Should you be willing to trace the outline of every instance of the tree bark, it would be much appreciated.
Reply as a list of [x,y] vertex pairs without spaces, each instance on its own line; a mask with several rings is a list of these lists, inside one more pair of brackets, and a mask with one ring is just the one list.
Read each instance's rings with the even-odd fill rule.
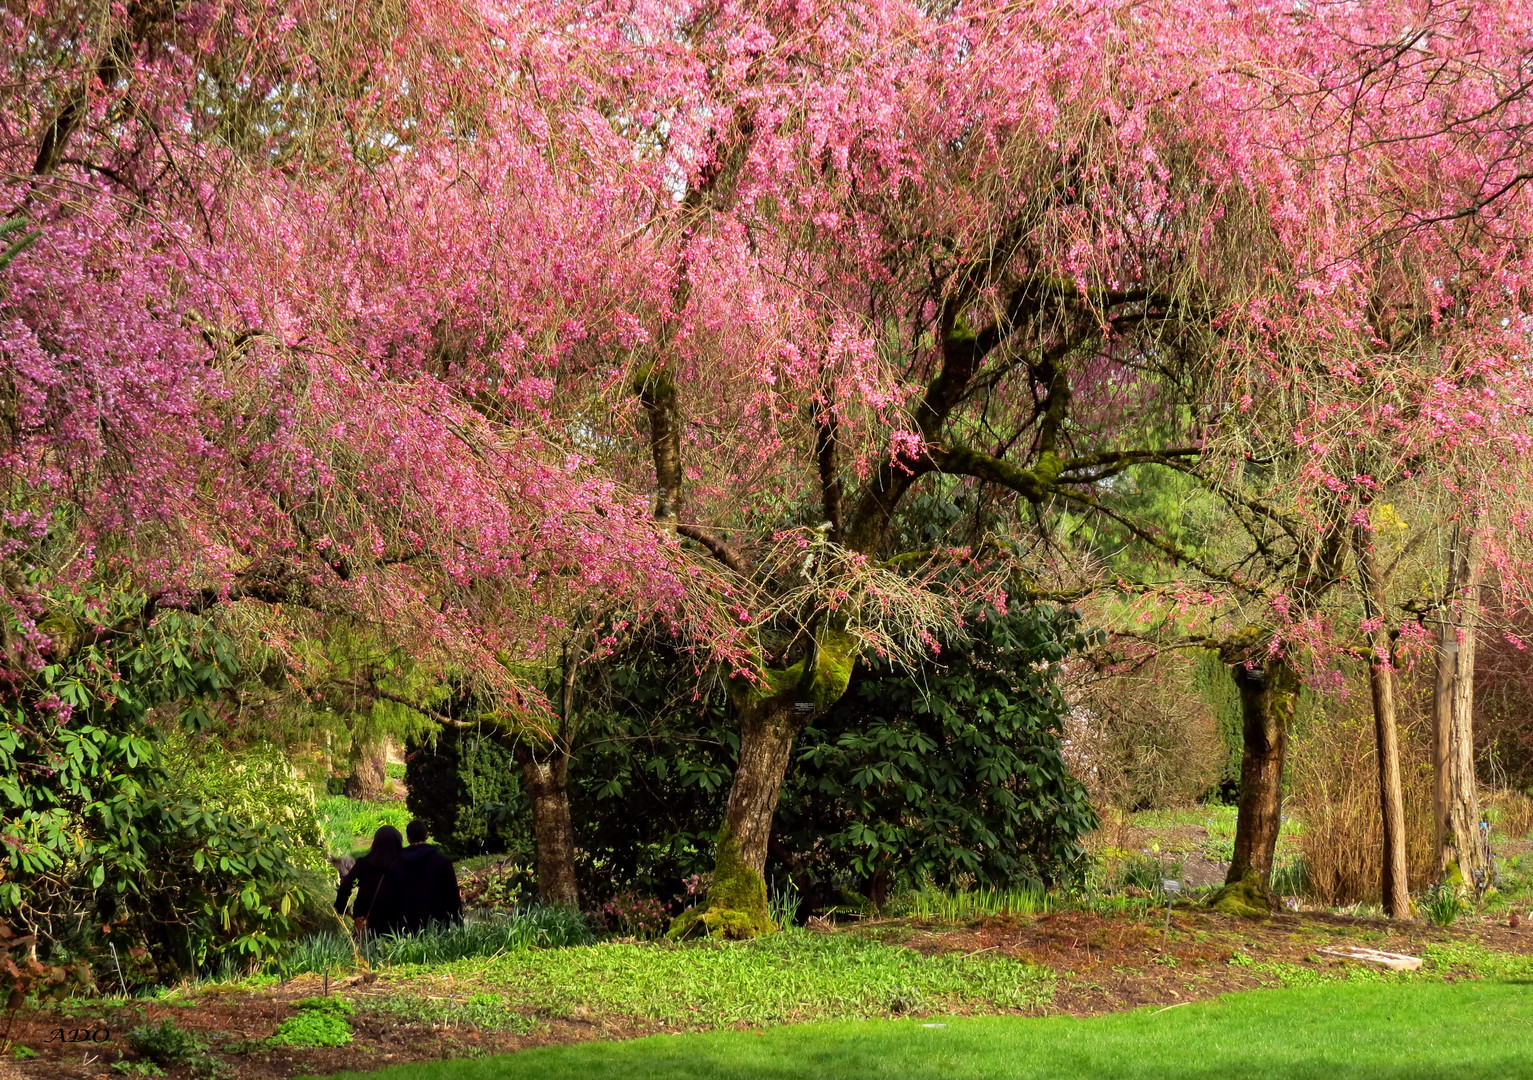
[[351,775],[346,779],[345,792],[349,798],[374,802],[382,798],[386,782],[387,748],[387,739],[380,738],[376,740],[360,740],[356,746],[356,756]]
[[1439,653],[1434,700],[1434,735],[1435,807],[1439,880],[1450,878],[1455,865],[1466,884],[1482,895],[1490,883],[1492,870],[1481,834],[1481,817],[1474,767],[1473,707],[1476,648],[1483,561],[1471,527],[1456,529],[1451,557],[1446,610]]
[[1390,918],[1405,919],[1411,915],[1406,857],[1406,843],[1394,685],[1389,635],[1385,623],[1387,602],[1384,585],[1377,571],[1371,545],[1371,537],[1363,526],[1358,526],[1354,532],[1355,551],[1366,616],[1376,626],[1370,632],[1369,678],[1375,722],[1381,813],[1383,828],[1383,866],[1381,892],[1384,909]]
[[1298,697],[1299,682],[1287,658],[1271,658],[1262,669],[1237,664],[1233,670],[1241,696],[1243,720],[1243,747],[1241,781],[1234,852],[1226,882],[1233,884],[1241,881],[1249,874],[1256,874],[1265,889],[1269,887],[1281,821],[1282,781],[1288,731]]
[[740,723],[740,756],[732,781],[725,816],[725,827],[738,843],[741,860],[763,877],[773,819],[791,756],[792,747],[802,725],[791,704],[780,699],[769,699],[744,710]]
[[558,905],[579,908],[579,893],[576,879],[574,836],[567,786],[568,756],[556,750],[539,748],[538,754],[524,742],[517,747],[516,754],[531,804],[535,842],[539,899],[544,905]]

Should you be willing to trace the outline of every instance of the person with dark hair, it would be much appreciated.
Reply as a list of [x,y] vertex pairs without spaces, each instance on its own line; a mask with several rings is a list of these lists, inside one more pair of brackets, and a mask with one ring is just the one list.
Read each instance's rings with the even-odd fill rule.
[[417,819],[410,822],[405,831],[410,844],[401,857],[400,893],[399,900],[401,928],[404,932],[418,932],[432,925],[447,926],[461,922],[463,906],[453,863],[436,845],[427,843],[428,830],[424,822]]
[[352,912],[355,930],[359,937],[365,934],[380,935],[398,932],[401,924],[400,896],[404,869],[402,864],[403,838],[395,827],[384,825],[375,832],[369,852],[355,862],[341,880],[335,905],[336,914],[343,916],[354,888],[357,894]]

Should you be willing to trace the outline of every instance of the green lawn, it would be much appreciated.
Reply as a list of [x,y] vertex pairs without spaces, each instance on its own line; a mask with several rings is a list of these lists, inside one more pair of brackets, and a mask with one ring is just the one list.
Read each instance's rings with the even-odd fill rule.
[[1533,982],[1481,983],[1348,984],[1246,993],[1199,1004],[1085,1019],[992,1017],[945,1020],[870,1021],[672,1036],[537,1049],[503,1057],[398,1067],[371,1074],[376,1080],[687,1080],[989,1080],[1136,1078],[1149,1080],[1250,1080],[1254,1078],[1533,1078]]

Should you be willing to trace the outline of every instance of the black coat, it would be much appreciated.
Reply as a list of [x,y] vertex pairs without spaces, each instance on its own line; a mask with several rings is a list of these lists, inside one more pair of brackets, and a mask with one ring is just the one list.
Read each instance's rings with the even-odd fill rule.
[[422,843],[408,846],[401,857],[401,868],[396,880],[398,884],[397,901],[400,914],[400,927],[403,932],[417,932],[432,923],[448,925],[461,921],[463,906],[453,863],[433,844]]
[[336,914],[344,914],[353,889],[357,894],[352,913],[355,918],[367,917],[369,933],[381,934],[397,932],[401,923],[399,880],[403,871],[401,857],[390,858],[369,853],[356,861],[350,871],[341,880],[335,905]]

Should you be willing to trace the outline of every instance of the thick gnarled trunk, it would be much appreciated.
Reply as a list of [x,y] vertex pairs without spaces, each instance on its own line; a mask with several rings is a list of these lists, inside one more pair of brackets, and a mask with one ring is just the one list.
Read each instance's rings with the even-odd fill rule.
[[1387,610],[1387,599],[1384,583],[1377,570],[1371,547],[1371,537],[1360,526],[1355,533],[1357,565],[1368,618],[1375,628],[1370,633],[1369,679],[1375,722],[1376,746],[1383,831],[1381,896],[1384,908],[1390,918],[1403,919],[1411,915],[1406,857],[1406,842],[1395,697],[1395,683],[1388,632],[1384,624]]
[[535,841],[539,900],[546,905],[560,905],[579,908],[579,894],[576,879],[574,834],[567,787],[568,756],[556,750],[533,749],[524,745],[516,753],[531,806]]
[[764,874],[770,832],[795,740],[803,724],[790,706],[769,700],[745,712],[740,721],[740,756],[731,784],[724,825],[739,847],[740,859],[758,874]]
[[1282,792],[1281,786],[1289,728],[1297,701],[1300,683],[1287,658],[1271,658],[1263,668],[1235,665],[1234,673],[1241,697],[1243,720],[1243,754],[1235,846],[1227,881],[1234,884],[1254,873],[1264,889],[1269,889],[1277,840],[1281,824]]
[[355,756],[351,773],[345,781],[345,795],[352,799],[370,801],[382,799],[387,780],[387,741],[381,738],[376,740],[359,740],[354,750]]
[[1434,732],[1435,811],[1438,880],[1451,880],[1456,869],[1464,884],[1482,895],[1491,882],[1492,869],[1480,830],[1481,817],[1474,766],[1473,704],[1476,646],[1483,562],[1472,531],[1467,528],[1455,531],[1448,583],[1448,601],[1439,648],[1434,699]]

